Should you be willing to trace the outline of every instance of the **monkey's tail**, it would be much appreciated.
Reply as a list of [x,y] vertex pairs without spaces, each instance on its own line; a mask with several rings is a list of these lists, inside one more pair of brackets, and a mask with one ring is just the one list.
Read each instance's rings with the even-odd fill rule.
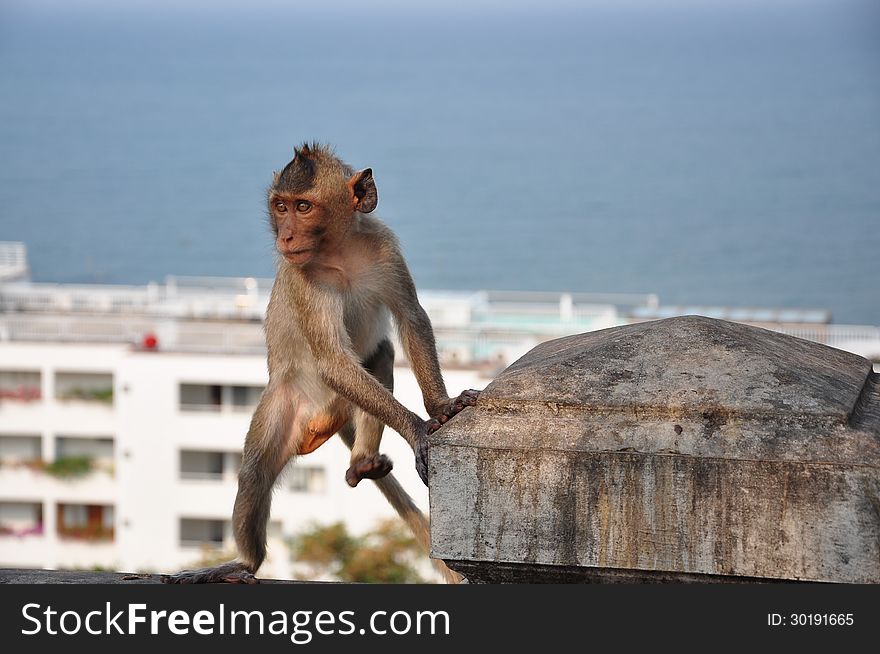
[[[428,520],[416,505],[410,496],[391,473],[384,477],[373,480],[385,498],[407,525],[426,554],[430,555],[430,530]],[[434,567],[443,577],[446,583],[457,584],[461,582],[463,577],[449,568],[441,560],[431,558]],[[349,422],[340,430],[339,435],[350,450],[354,444],[354,431]]]
[[[430,555],[430,533],[428,520],[415,504],[410,496],[391,473],[384,477],[373,480],[386,499],[408,526],[425,552]],[[442,574],[447,584],[457,584],[461,582],[462,576],[447,567],[443,561],[431,558],[431,561],[436,570]]]

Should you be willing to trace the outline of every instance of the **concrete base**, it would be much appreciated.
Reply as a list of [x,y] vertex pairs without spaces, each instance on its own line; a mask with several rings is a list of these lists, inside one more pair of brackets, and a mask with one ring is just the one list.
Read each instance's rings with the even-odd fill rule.
[[[0,585],[5,584],[161,584],[160,574],[145,574],[97,571],[66,571],[23,569],[8,569],[0,569]],[[315,583],[300,581],[265,579],[260,579],[260,584],[290,584]]]
[[880,378],[866,359],[843,351],[756,328],[693,316],[612,328],[543,343],[505,370],[484,390],[476,406],[462,412],[431,437],[429,455],[432,554],[475,581],[725,581],[731,578],[880,584]]
[[706,584],[733,584],[778,583],[786,580],[739,576],[679,573],[675,572],[569,566],[563,566],[511,563],[494,563],[489,567],[482,562],[462,561],[445,561],[449,567],[466,576],[468,583],[479,584],[512,583],[539,583],[556,584],[567,583],[604,584]]

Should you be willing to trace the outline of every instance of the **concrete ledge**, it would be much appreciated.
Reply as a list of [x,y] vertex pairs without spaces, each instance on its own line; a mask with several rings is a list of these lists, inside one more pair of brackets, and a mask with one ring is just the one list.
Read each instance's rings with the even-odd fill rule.
[[484,390],[477,405],[462,412],[431,437],[429,455],[432,553],[473,581],[586,581],[599,579],[721,581],[725,578],[880,583],[880,378],[868,360],[846,352],[761,329],[704,317],[691,316],[618,327],[542,343],[508,368]]
[[[8,569],[0,569],[0,584],[161,584],[160,574],[145,574],[114,572],[37,570],[31,569]],[[314,582],[266,579],[260,579],[260,584],[287,584],[320,583]]]
[[790,581],[752,577],[680,573],[661,571],[546,565],[530,565],[525,576],[521,564],[496,562],[488,568],[480,562],[458,561],[446,561],[447,565],[465,575],[471,574],[469,583],[505,583],[513,581],[549,583],[626,584],[664,584],[668,583],[683,584],[706,583],[723,584],[785,583]]
[[0,569],[0,584],[141,584],[156,584],[160,583],[159,575],[133,574],[115,572],[38,570],[30,569]]

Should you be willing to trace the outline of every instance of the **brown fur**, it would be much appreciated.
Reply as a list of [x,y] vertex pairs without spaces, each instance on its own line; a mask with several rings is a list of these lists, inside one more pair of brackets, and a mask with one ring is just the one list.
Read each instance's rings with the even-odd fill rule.
[[[233,519],[240,560],[219,567],[181,573],[165,579],[175,583],[230,581],[250,583],[266,554],[266,532],[272,488],[281,469],[294,455],[310,453],[338,431],[352,451],[347,480],[353,487],[364,477],[371,478],[428,551],[428,522],[392,475],[390,461],[378,454],[384,424],[395,428],[413,448],[420,477],[427,483],[426,435],[477,398],[476,391],[466,391],[454,399],[449,397],[442,378],[430,321],[418,302],[413,282],[394,234],[380,221],[367,215],[379,200],[370,168],[356,172],[326,147],[313,144],[297,148],[294,159],[274,177],[268,196],[269,217],[280,258],[265,323],[270,380],[254,414],[246,440]],[[392,316],[422,392],[425,406],[432,419],[427,422],[393,398],[393,350],[387,336]],[[459,577],[437,561],[449,581]]]

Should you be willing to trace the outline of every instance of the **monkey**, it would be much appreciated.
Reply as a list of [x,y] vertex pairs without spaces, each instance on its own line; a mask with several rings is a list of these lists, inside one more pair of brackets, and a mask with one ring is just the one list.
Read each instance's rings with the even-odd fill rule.
[[[385,424],[396,430],[413,449],[417,471],[424,484],[428,484],[427,436],[463,409],[476,404],[480,392],[468,389],[454,398],[449,397],[441,373],[432,326],[417,297],[414,283],[398,242],[390,228],[370,214],[377,206],[379,196],[371,168],[356,170],[338,158],[329,146],[308,142],[294,149],[294,158],[274,177],[268,192],[268,219],[276,243],[276,274],[264,323],[269,381],[254,412],[244,444],[232,521],[239,558],[219,566],[163,576],[165,583],[258,583],[255,575],[266,555],[266,534],[272,491],[279,473],[294,456],[310,454],[338,432],[352,453],[345,480],[353,488],[363,479],[372,479],[417,537],[423,548],[428,551],[428,522],[390,472],[394,464],[378,450]],[[424,420],[392,396],[394,349],[389,337],[392,318],[422,393],[429,420]],[[437,561],[449,582],[459,577]]]

